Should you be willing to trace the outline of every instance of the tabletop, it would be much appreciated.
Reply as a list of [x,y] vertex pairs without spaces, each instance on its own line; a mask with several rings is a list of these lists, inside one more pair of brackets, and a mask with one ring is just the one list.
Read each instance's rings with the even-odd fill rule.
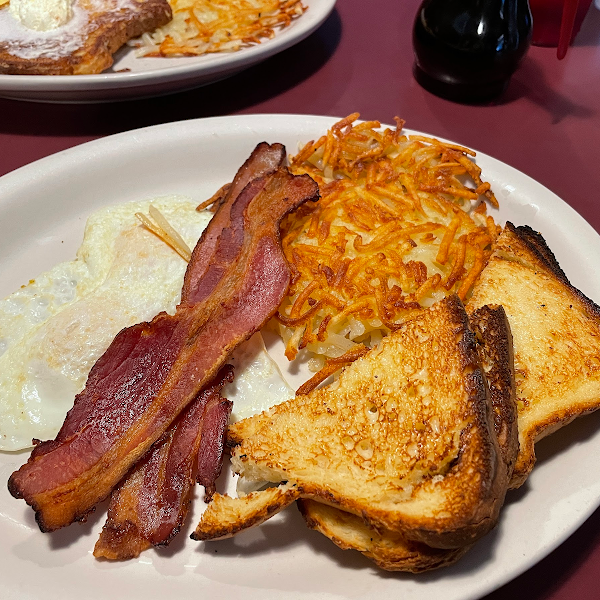
[[[228,79],[200,88],[163,97],[99,104],[48,104],[0,99],[0,176],[60,150],[111,134],[160,123],[220,115],[264,113],[286,113],[343,116],[359,111],[361,118],[391,123],[396,115],[406,120],[407,127],[452,140],[490,155],[533,177],[573,207],[600,233],[600,213],[596,206],[600,184],[600,9],[593,5],[564,61],[557,60],[555,48],[531,47],[501,98],[483,105],[462,105],[439,98],[422,89],[412,76],[413,57],[411,31],[419,0],[373,0],[340,0],[326,22],[306,40]],[[485,600],[501,600],[526,597],[530,600],[555,600],[597,597],[596,574],[600,568],[600,509],[593,514],[581,528],[551,554],[515,580],[487,596]]]

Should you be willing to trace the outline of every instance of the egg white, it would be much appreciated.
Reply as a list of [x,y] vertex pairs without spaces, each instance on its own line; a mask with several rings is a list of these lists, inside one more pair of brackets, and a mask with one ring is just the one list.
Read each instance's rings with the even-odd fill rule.
[[[140,224],[135,216],[136,212],[148,213],[150,202],[160,211],[192,249],[212,216],[210,212],[198,212],[190,200],[183,197],[165,197],[157,199],[106,207],[93,214],[87,221],[82,244],[75,260],[57,265],[0,302],[0,450],[17,450],[31,447],[33,439],[51,439],[55,437],[76,395],[83,389],[90,369],[120,330],[139,322],[150,320],[161,311],[173,313],[178,302],[187,263],[170,247]],[[268,355],[259,334],[240,347],[231,361],[236,367],[236,381],[225,389],[224,395],[235,402],[235,416],[245,416],[292,397],[293,393]]]
[[283,376],[277,365],[266,350],[262,336],[259,331],[234,351],[228,362],[234,366],[235,374],[234,381],[223,388],[222,395],[233,402],[233,410],[230,421],[235,422],[266,410],[274,405],[294,397],[295,393]]

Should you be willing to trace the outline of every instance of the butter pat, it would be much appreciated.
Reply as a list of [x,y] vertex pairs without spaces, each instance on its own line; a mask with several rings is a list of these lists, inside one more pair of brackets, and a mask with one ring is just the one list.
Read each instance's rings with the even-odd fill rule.
[[47,31],[56,29],[65,24],[72,18],[73,12],[71,0],[10,0],[9,9],[14,18],[21,22],[24,27],[38,31]]

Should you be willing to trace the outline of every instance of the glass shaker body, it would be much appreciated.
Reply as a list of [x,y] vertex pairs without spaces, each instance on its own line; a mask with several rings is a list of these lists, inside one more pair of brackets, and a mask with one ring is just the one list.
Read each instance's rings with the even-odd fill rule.
[[458,101],[476,103],[492,99],[503,92],[530,45],[532,25],[531,14],[527,0],[425,0],[418,11],[413,28],[413,46],[415,54],[414,74],[418,82],[424,87],[437,95]]

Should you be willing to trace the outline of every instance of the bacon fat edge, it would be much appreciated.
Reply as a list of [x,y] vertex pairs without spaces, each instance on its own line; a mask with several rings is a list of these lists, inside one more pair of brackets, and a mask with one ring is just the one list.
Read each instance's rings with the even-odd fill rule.
[[215,376],[234,348],[261,328],[277,309],[289,285],[290,271],[281,249],[279,223],[283,217],[306,201],[319,199],[318,186],[309,176],[293,176],[284,168],[279,168],[275,173],[252,180],[228,205],[223,204],[215,216],[229,208],[229,215],[216,238],[209,232],[200,240],[213,239],[211,251],[199,262],[203,267],[201,276],[196,278],[192,267],[188,269],[185,280],[194,279],[194,286],[188,285],[174,316],[162,312],[149,323],[142,323],[121,331],[91,371],[85,389],[76,397],[75,402],[55,440],[41,443],[33,451],[27,463],[10,477],[8,487],[13,496],[24,499],[34,510],[41,531],[52,531],[84,518],[98,502],[104,499],[127,472],[163,434],[180,413]]
[[[184,522],[191,502],[198,464],[197,458],[199,448],[214,447],[205,439],[215,428],[211,426],[211,415],[216,412],[223,415],[226,424],[233,403],[220,397],[222,387],[233,380],[233,366],[225,365],[220,371],[213,383],[205,388],[198,396],[181,414],[171,428],[133,468],[122,483],[112,493],[106,522],[94,549],[94,557],[115,560],[125,560],[137,557],[143,551],[153,546],[166,546],[176,536]],[[213,451],[210,455],[213,463],[222,464],[222,455]],[[217,478],[221,468],[217,468],[213,472]],[[223,435],[223,431],[217,431],[216,435]],[[214,479],[208,483],[214,486]]]

